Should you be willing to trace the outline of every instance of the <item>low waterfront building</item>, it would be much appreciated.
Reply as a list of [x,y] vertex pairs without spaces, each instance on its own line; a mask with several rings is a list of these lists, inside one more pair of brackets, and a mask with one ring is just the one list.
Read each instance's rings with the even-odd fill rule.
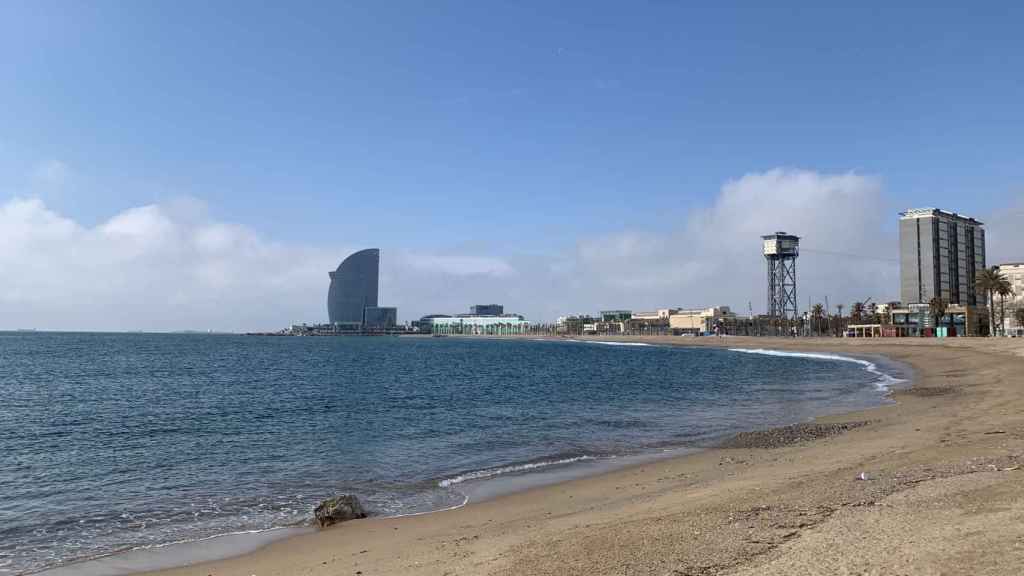
[[898,325],[875,323],[870,324],[850,324],[846,326],[843,336],[852,338],[891,337],[905,337],[912,336],[911,327],[904,325]]
[[[363,327],[352,323],[300,324],[293,324],[287,329],[274,334],[280,335],[301,336],[369,336],[403,334],[408,333],[408,327],[386,320],[384,324]],[[385,317],[392,315],[388,312],[382,312]]]
[[556,333],[560,334],[575,335],[580,335],[584,333],[591,333],[596,332],[595,324],[597,319],[589,315],[570,315],[557,318],[555,328]]
[[845,336],[850,337],[864,338],[865,337],[882,337],[884,326],[881,324],[851,324],[847,326]]
[[511,335],[527,333],[529,328],[532,324],[521,315],[515,314],[478,314],[480,310],[503,311],[503,306],[493,304],[489,305],[475,305],[470,308],[471,313],[454,315],[438,314],[422,317],[417,324],[419,331],[440,335]]
[[[436,335],[517,335],[527,333],[531,323],[516,315],[504,315],[500,316],[435,316],[427,320],[430,327],[429,332]],[[421,332],[423,325],[421,319]]]
[[728,323],[735,323],[737,318],[727,305],[701,309],[689,309],[675,310],[669,317],[669,326],[673,334],[701,334],[714,332],[715,327]]
[[676,309],[666,308],[648,312],[633,313],[631,317],[626,323],[627,330],[632,333],[647,333],[652,334],[667,333],[669,326],[669,319],[672,314],[679,311]]
[[976,336],[981,335],[983,322],[987,321],[987,309],[969,305],[949,304],[943,317],[939,319],[937,324],[928,304],[916,303],[899,308],[892,309],[890,313],[891,324],[896,330],[896,336],[925,336],[934,335],[940,332],[947,336]]
[[365,308],[364,315],[363,330],[386,330],[394,328],[397,324],[397,308],[393,307],[379,307],[375,306]]

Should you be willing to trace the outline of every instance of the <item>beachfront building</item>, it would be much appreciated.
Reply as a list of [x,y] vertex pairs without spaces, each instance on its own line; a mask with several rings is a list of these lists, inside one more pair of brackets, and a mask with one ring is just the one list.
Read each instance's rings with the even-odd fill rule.
[[735,323],[736,316],[727,305],[709,308],[697,309],[685,309],[675,310],[669,316],[669,326],[673,334],[681,335],[686,334],[696,335],[714,332],[716,326]]
[[987,321],[987,308],[976,306],[967,306],[956,304],[948,305],[944,316],[936,324],[936,319],[932,314],[929,304],[925,303],[913,303],[892,309],[889,315],[892,327],[896,329],[892,335],[899,336],[918,336],[931,335],[954,336],[975,336],[981,334],[984,325]]
[[397,308],[393,307],[385,307],[369,306],[364,309],[364,313],[363,330],[389,330],[395,328],[397,324]]
[[901,298],[904,303],[927,303],[934,297],[940,297],[949,303],[967,306],[984,306],[985,294],[974,285],[978,272],[986,267],[984,224],[972,218],[937,209],[929,208],[909,210],[901,214],[899,235],[900,239],[900,260]]
[[[958,335],[976,335],[982,332],[982,322],[986,314],[986,294],[976,286],[977,274],[986,267],[985,233],[982,222],[959,214],[932,208],[907,210],[901,214],[899,229],[900,245],[900,257],[901,299],[908,306],[899,314],[909,314],[913,308],[917,313],[916,322],[920,328],[931,329],[941,327],[951,328]],[[921,305],[926,305],[935,297],[942,298],[949,306],[948,319],[940,320],[940,326],[933,326],[934,320],[927,313],[921,314]]]
[[596,332],[596,324],[599,320],[594,317],[589,315],[570,315],[557,317],[555,328],[556,334],[575,335],[581,335],[585,333]]
[[629,310],[604,310],[599,313],[599,320],[591,325],[584,327],[584,332],[594,334],[621,334],[626,332],[628,328],[628,323],[634,314]]
[[[1024,336],[1024,326],[1016,320],[1016,311],[1024,308],[1024,263],[1006,263],[998,266],[998,270],[1008,279],[1013,290],[1013,294],[1006,299],[1005,306],[1005,327],[1007,335]],[[999,299],[997,296],[996,301],[997,310],[1001,313],[1003,307],[999,303]]]
[[666,308],[647,312],[642,312],[632,313],[631,317],[626,323],[626,329],[629,333],[636,334],[664,334],[669,332],[669,317],[678,309]]
[[[528,333],[531,323],[519,316],[510,314],[498,316],[475,316],[471,315],[451,316],[434,315],[429,318],[421,319],[421,331],[428,331],[436,335],[490,335],[495,336],[516,335]],[[429,330],[424,330],[423,325],[429,325]]]
[[[526,321],[522,315],[514,314],[505,314],[503,306],[495,304],[471,306],[469,314],[450,315],[446,314],[435,314],[422,317],[417,324],[420,332],[429,332],[436,335],[511,335],[527,333],[532,323]],[[498,314],[484,314],[480,312],[501,312]]]

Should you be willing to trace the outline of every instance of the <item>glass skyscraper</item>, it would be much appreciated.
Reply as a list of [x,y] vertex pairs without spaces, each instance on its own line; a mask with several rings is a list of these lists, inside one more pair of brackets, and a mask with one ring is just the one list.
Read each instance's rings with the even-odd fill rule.
[[965,306],[984,306],[986,295],[975,285],[977,273],[986,267],[985,235],[983,224],[975,219],[942,210],[929,208],[910,210],[901,214],[899,234],[900,244],[901,298],[904,304],[926,304],[934,297],[940,297],[950,304]]
[[357,325],[361,327],[365,320],[365,312],[368,307],[374,308],[378,306],[379,265],[380,257],[380,249],[365,249],[351,255],[342,262],[335,271],[329,273],[331,280],[328,295],[328,314],[330,324]]

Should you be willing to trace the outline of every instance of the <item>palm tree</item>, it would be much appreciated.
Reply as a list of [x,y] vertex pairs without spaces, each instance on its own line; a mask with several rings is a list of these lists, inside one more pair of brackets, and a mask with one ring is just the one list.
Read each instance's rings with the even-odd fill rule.
[[825,313],[824,306],[820,303],[813,305],[811,312],[811,317],[814,323],[816,333],[820,336],[821,328],[821,321],[823,318]]
[[938,327],[941,323],[941,319],[946,315],[948,304],[942,297],[933,297],[929,302],[929,311],[935,322],[935,326]]
[[1005,276],[1001,274],[997,266],[983,269],[979,272],[976,279],[976,284],[977,288],[985,292],[987,296],[988,309],[989,315],[989,336],[995,336],[995,327],[994,300],[993,295],[1002,284],[1004,282],[1008,282]]
[[1006,331],[1005,298],[1014,294],[1012,285],[1006,277],[1001,275],[1000,281],[995,288],[994,292],[1000,296],[1000,329],[1002,334],[1005,335]]
[[851,320],[856,323],[862,323],[863,321],[866,310],[865,303],[857,301],[853,304],[851,308]]

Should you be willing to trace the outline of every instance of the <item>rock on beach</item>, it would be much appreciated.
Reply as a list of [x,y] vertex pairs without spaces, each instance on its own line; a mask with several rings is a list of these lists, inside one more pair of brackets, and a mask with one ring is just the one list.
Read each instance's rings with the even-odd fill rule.
[[331,498],[323,501],[315,508],[314,512],[317,524],[321,528],[330,526],[334,524],[350,520],[357,519],[366,518],[366,514],[361,504],[356,496],[346,494]]

